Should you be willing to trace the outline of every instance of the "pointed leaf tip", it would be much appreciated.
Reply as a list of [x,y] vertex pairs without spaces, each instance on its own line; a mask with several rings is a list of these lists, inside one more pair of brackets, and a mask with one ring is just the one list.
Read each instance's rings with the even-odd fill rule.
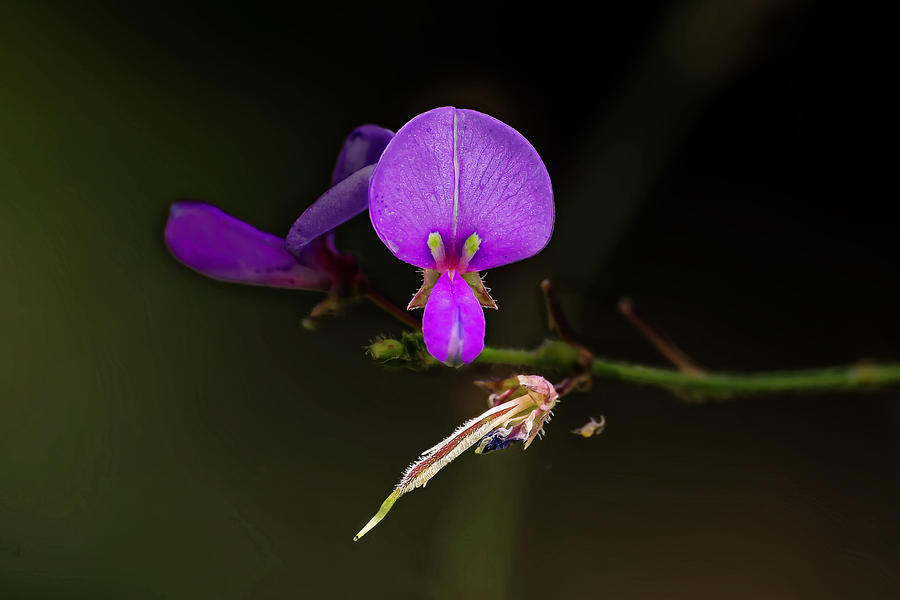
[[358,533],[354,536],[353,541],[356,542],[377,525],[385,517],[399,497],[404,493],[398,488],[393,491],[383,502],[379,509],[376,513]]

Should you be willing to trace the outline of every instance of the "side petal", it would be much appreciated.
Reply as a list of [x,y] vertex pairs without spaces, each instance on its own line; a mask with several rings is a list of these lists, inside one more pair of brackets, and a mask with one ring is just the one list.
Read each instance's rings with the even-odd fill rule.
[[177,202],[172,205],[164,234],[166,245],[177,259],[187,266],[205,275],[219,280],[265,286],[325,290],[330,287],[330,278],[325,274],[300,265],[284,248],[284,240],[274,235],[262,232],[209,204],[194,202]]
[[552,233],[554,220],[554,205],[550,177],[539,155],[528,141],[515,129],[490,116],[473,110],[459,109],[456,113],[457,151],[459,172],[457,241],[465,240],[475,232],[481,239],[480,247],[468,264],[467,271],[481,271],[527,258],[539,252],[548,242]]
[[459,274],[449,271],[442,274],[433,288],[426,304],[422,324],[425,342],[429,353],[437,359],[448,364],[469,363],[479,355],[484,345],[485,323],[483,310],[470,287]]
[[304,247],[317,238],[337,227],[368,208],[368,184],[375,165],[370,165],[356,171],[332,187],[307,208],[294,223],[287,236],[285,246],[288,251],[299,260],[304,260],[303,255]]
[[437,266],[427,245],[428,234],[438,232],[446,244],[451,241],[454,211],[454,108],[443,107],[418,115],[400,128],[385,150],[373,174],[369,189],[369,208],[372,224],[379,237],[397,258],[421,268],[433,269]]
[[332,188],[316,200],[294,223],[287,237],[286,247],[301,264],[313,267],[317,265],[318,249],[311,242],[317,238],[324,236],[333,253],[338,252],[333,247],[333,235],[326,235],[337,227],[368,208],[367,188],[372,169],[361,170],[376,163],[394,134],[389,130],[373,125],[363,125],[353,130],[346,139],[339,155],[332,177]]
[[356,128],[347,137],[337,160],[331,183],[334,185],[346,178],[363,167],[377,163],[388,143],[393,138],[394,133],[387,129],[374,125],[367,124]]

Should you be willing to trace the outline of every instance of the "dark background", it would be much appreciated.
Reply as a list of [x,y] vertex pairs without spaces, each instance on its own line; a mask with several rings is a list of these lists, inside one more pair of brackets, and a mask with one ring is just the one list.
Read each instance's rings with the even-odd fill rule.
[[[326,186],[340,142],[353,127],[366,121],[396,129],[418,112],[447,104],[491,113],[521,131],[541,153],[553,178],[558,216],[554,237],[542,255],[487,275],[502,310],[488,315],[488,344],[531,347],[546,335],[537,282],[552,276],[582,341],[600,355],[660,365],[662,361],[615,312],[616,300],[625,293],[689,353],[710,369],[775,369],[900,359],[895,158],[884,82],[896,77],[885,16],[838,3],[690,0],[600,4],[590,16],[559,6],[438,5],[407,11],[386,8],[238,6],[6,4],[0,10],[0,585],[0,598],[848,598],[900,596],[899,392],[769,397],[687,406],[663,391],[598,381],[592,392],[563,400],[545,438],[526,453],[465,454],[423,489],[403,498],[384,522],[357,545],[350,538],[372,514],[410,460],[485,406],[473,379],[512,372],[503,367],[413,372],[385,369],[367,360],[361,348],[379,333],[399,333],[399,326],[369,304],[358,304],[310,333],[299,324],[320,296],[305,293],[222,284],[197,276],[167,255],[161,234],[169,202],[185,197],[209,201],[264,230],[281,233]],[[361,217],[339,231],[339,245],[356,253],[373,280],[398,302],[407,300],[419,281],[414,269],[392,258]],[[610,423],[603,436],[585,441],[567,431],[602,413]]]

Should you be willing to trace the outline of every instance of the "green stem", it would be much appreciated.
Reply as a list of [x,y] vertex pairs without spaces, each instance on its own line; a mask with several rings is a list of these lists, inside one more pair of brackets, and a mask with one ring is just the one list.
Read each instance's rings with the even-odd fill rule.
[[[850,366],[778,372],[732,373],[688,373],[667,368],[652,367],[602,359],[593,359],[590,372],[597,377],[643,384],[705,396],[725,397],[739,395],[787,392],[801,392],[861,390],[900,384],[900,364],[862,364]],[[533,351],[485,347],[476,363],[503,364],[536,368],[569,370],[577,367],[577,349],[563,342],[551,342]]]

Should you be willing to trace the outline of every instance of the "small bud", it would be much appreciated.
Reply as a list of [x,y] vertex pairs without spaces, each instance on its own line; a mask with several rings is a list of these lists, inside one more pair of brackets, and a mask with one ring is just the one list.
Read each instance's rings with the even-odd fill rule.
[[402,355],[404,350],[403,345],[400,341],[390,338],[377,340],[371,344],[368,349],[370,355],[376,360],[383,361],[387,361],[398,358]]

